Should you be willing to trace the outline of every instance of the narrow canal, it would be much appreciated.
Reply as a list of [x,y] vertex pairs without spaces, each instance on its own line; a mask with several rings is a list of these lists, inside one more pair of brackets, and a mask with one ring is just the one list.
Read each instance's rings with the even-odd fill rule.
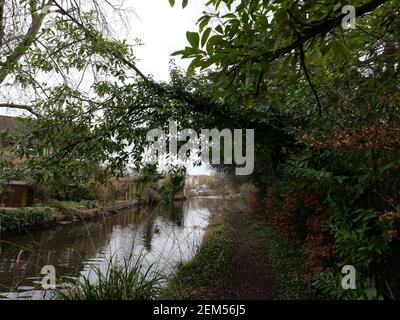
[[221,204],[222,200],[217,197],[191,198],[184,202],[177,202],[170,206],[161,205],[155,208],[147,210],[132,210],[98,221],[62,226],[25,233],[3,239],[0,243],[0,299],[43,299],[45,294],[40,285],[42,277],[40,273],[43,266],[50,265],[55,266],[57,283],[67,282],[83,276],[91,276],[95,273],[90,271],[95,266],[105,272],[111,258],[117,263],[121,263],[133,253],[137,256],[144,256],[144,264],[155,264],[156,269],[167,275],[175,271],[177,265],[182,262],[187,262],[194,256],[200,245],[211,215]]

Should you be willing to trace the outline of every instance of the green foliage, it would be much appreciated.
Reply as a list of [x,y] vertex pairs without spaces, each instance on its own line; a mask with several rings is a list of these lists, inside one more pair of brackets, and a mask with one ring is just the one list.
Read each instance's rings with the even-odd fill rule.
[[139,176],[136,182],[136,187],[137,197],[140,199],[144,199],[145,194],[148,189],[149,191],[149,188],[158,189],[158,181],[161,179],[162,175],[158,172],[157,167],[157,165],[146,164],[143,168],[142,168]]
[[[182,8],[184,8],[188,5],[189,1],[190,0],[182,0]],[[173,7],[175,4],[176,0],[169,0],[170,5]]]
[[334,208],[332,222],[330,226],[333,236],[334,234],[336,245],[336,252],[343,264],[355,265],[360,270],[368,270],[368,266],[383,264],[388,257],[390,249],[390,241],[388,232],[392,226],[386,225],[379,220],[379,213],[375,211],[360,209],[353,211],[347,209],[341,211],[337,208]]
[[88,200],[84,200],[80,202],[80,206],[81,205],[88,209],[96,209],[100,207],[100,206],[96,201]]
[[80,202],[84,200],[93,201],[95,198],[95,196],[87,187],[78,185],[72,185],[68,186],[63,186],[62,189],[57,192],[56,191],[56,196],[57,200],[62,201],[71,201]]
[[183,168],[177,168],[179,169],[175,169],[171,170],[168,176],[161,186],[160,188],[160,192],[165,202],[169,203],[173,201],[175,194],[183,190],[185,182],[186,174],[186,170]]
[[0,208],[1,231],[10,232],[18,231],[27,228],[32,228],[46,224],[53,220],[53,210],[48,207],[36,207],[32,208],[17,208],[13,209],[5,208]]
[[316,188],[321,187],[327,187],[333,183],[338,181],[339,177],[334,177],[332,173],[324,169],[315,169],[310,162],[314,159],[311,154],[305,154],[307,155],[296,156],[289,159],[282,165],[282,169],[286,176],[297,181],[303,181],[304,185],[312,183]]
[[[82,10],[79,25],[62,17],[55,17],[55,25],[44,25],[40,33],[40,41],[35,42],[26,49],[24,62],[30,63],[26,69],[24,63],[13,70],[14,77],[19,85],[28,91],[41,92],[32,103],[32,108],[37,116],[26,121],[30,126],[29,132],[12,132],[11,146],[1,146],[1,152],[12,152],[26,161],[14,162],[11,167],[13,174],[8,174],[3,180],[15,180],[19,173],[30,176],[40,183],[53,186],[64,184],[80,184],[93,178],[104,183],[111,174],[119,175],[128,162],[125,156],[116,156],[119,150],[124,150],[127,137],[118,137],[111,131],[121,127],[122,123],[116,123],[108,117],[107,106],[99,118],[99,112],[107,102],[114,104],[112,108],[122,110],[122,104],[126,105],[127,101],[111,98],[110,94],[122,98],[128,92],[135,92],[132,83],[124,87],[125,93],[114,91],[128,79],[132,77],[132,73],[126,70],[125,63],[118,60],[123,58],[133,60],[132,48],[124,42],[107,39],[100,30],[96,13]],[[84,78],[89,68],[99,76],[94,82],[83,81],[86,85],[84,90],[69,80],[76,76]],[[98,167],[110,157],[114,159],[109,167],[103,170]],[[42,83],[37,74],[53,77],[54,81],[46,81]],[[138,145],[137,154],[143,151],[142,145]],[[99,80],[111,76],[110,81]],[[137,141],[145,139],[144,133]],[[125,121],[133,120],[124,115]],[[101,118],[105,120],[102,125],[99,121]],[[58,82],[58,77],[65,80]],[[89,97],[88,91],[92,92]],[[100,139],[98,134],[103,135]]]
[[[175,54],[192,60],[191,68],[210,69],[215,82],[226,89],[220,92],[223,98],[231,96],[239,97],[245,103],[251,104],[256,101],[254,94],[263,96],[280,104],[279,93],[269,84],[296,81],[300,64],[306,65],[314,77],[322,80],[329,76],[328,67],[339,60],[353,62],[363,47],[364,41],[372,36],[361,28],[343,31],[341,24],[341,8],[337,10],[334,2],[315,2],[304,4],[287,0],[275,2],[263,1],[252,1],[212,0],[207,3],[212,9],[204,12],[198,20],[199,30],[196,35],[192,32],[188,38],[189,46]],[[357,25],[370,25],[378,33],[381,26],[378,21],[397,6],[391,1],[376,10],[366,18],[361,9],[362,1],[351,2],[357,9]],[[304,58],[299,51],[302,46],[307,48]],[[197,39],[202,39],[200,47]],[[325,38],[327,32],[330,36]]]
[[358,274],[356,278],[357,288],[354,290],[343,290],[341,282],[342,281],[342,277],[340,273],[333,274],[331,273],[323,273],[318,280],[314,284],[317,289],[325,296],[331,299],[336,300],[383,300],[383,297],[377,292],[375,280],[370,278],[365,278]]

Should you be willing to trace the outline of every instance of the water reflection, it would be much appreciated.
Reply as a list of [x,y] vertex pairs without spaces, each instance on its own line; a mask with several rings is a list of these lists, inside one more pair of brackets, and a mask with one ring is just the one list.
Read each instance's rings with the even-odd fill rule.
[[57,280],[75,278],[83,275],[91,277],[95,274],[89,271],[94,265],[105,271],[111,258],[117,263],[121,263],[134,252],[134,256],[145,255],[145,265],[154,264],[166,274],[172,272],[178,263],[190,260],[194,255],[200,244],[211,213],[217,210],[222,201],[217,196],[207,198],[194,198],[184,202],[178,202],[168,206],[159,206],[150,210],[135,210],[127,212],[99,221],[83,224],[64,226],[23,234],[7,238],[1,242],[0,263],[0,297],[15,299],[28,297],[40,300],[43,296],[43,292],[37,289],[41,279],[40,272],[44,265],[54,265],[57,272]]

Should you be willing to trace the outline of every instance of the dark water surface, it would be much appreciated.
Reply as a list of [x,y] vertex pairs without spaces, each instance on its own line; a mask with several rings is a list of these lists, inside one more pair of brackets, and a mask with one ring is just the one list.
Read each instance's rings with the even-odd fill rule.
[[42,277],[40,273],[43,266],[52,264],[56,270],[57,283],[75,279],[81,276],[94,276],[94,272],[89,272],[95,265],[105,272],[110,259],[120,264],[134,252],[135,256],[145,255],[145,265],[155,263],[156,268],[166,274],[173,272],[178,263],[188,261],[194,256],[200,245],[211,214],[218,209],[223,201],[217,197],[191,198],[184,202],[177,202],[169,206],[159,206],[150,210],[131,210],[102,220],[73,225],[61,226],[21,234],[3,239],[0,243],[0,299],[42,299],[44,294],[40,285]]

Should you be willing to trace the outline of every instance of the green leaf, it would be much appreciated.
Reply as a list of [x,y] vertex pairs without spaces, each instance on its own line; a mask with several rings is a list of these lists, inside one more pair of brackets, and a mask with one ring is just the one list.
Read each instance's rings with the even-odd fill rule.
[[171,54],[171,56],[175,56],[182,55],[186,52],[183,50],[179,50],[174,52]]
[[202,62],[201,57],[195,57],[197,58],[193,59],[188,68],[188,72],[194,72],[195,69],[199,67],[201,67],[202,63],[200,62]]
[[175,0],[169,0],[169,2],[172,8],[175,4]]
[[198,49],[197,49],[190,47],[185,47],[185,49],[184,50],[180,50],[172,53],[171,56],[176,56],[181,55],[183,59],[184,58],[187,58],[192,57],[198,55],[201,51]]
[[198,33],[196,32],[187,32],[186,35],[187,39],[193,48],[198,49],[199,47],[200,41],[200,37]]
[[369,300],[373,300],[376,299],[377,295],[377,291],[376,288],[368,288],[366,291],[367,295],[367,299]]
[[182,4],[182,8],[186,8],[186,7],[188,4],[188,0],[183,0]]
[[283,34],[281,33],[280,33],[275,41],[274,46],[273,52],[275,53],[278,48],[280,48],[280,47],[282,43],[283,38]]
[[201,33],[210,21],[211,20],[211,16],[207,15],[206,15],[202,17],[198,20],[199,25],[199,29]]
[[219,25],[214,29],[221,34],[225,33],[223,31],[223,27],[220,25]]
[[209,37],[212,30],[213,29],[209,28],[205,30],[202,36],[201,43],[202,48],[206,43]]
[[339,57],[348,58],[350,57],[352,53],[343,42],[338,40],[333,40],[329,45],[329,46],[333,53],[335,57]]

